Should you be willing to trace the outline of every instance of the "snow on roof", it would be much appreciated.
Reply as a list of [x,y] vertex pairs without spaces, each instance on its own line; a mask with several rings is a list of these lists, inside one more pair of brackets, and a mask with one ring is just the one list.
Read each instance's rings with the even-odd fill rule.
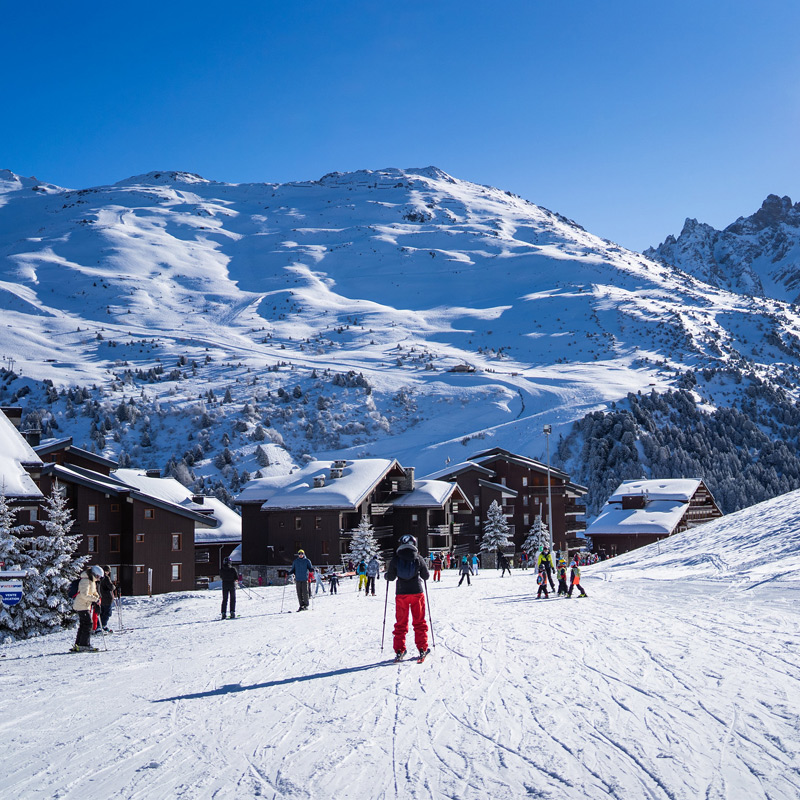
[[0,412],[0,492],[8,498],[42,498],[42,494],[24,467],[23,464],[42,466],[42,461],[4,412]]
[[682,518],[688,507],[688,501],[668,500],[651,500],[644,509],[623,509],[617,504],[606,504],[598,517],[586,528],[585,535],[589,537],[598,534],[619,534],[650,533],[667,535],[671,534]]
[[621,502],[623,496],[647,493],[650,499],[678,499],[688,502],[697,490],[701,483],[700,479],[665,479],[635,480],[623,481],[607,502]]
[[232,563],[241,563],[242,559],[242,545],[240,544],[230,553],[229,558]]
[[457,488],[456,484],[451,482],[434,480],[415,481],[414,491],[403,495],[393,502],[393,506],[428,507],[438,507],[443,506]]
[[193,511],[201,508],[191,501],[193,493],[174,478],[160,478],[148,477],[144,471],[133,469],[117,469],[112,472],[112,476],[125,484],[151,496],[170,503],[186,506],[190,504]]
[[[217,522],[216,527],[209,529],[195,529],[195,544],[206,544],[224,542],[240,542],[242,537],[242,521],[240,515],[216,497],[203,497],[203,504],[198,508],[210,508],[213,512],[213,517]],[[195,503],[193,507],[199,507]]]
[[[359,459],[346,461],[340,478],[329,478],[334,461],[315,461],[287,476],[264,478],[249,482],[237,498],[237,502],[244,503],[263,500],[262,509],[299,508],[341,508],[356,509],[363,499],[397,462],[393,459]],[[324,478],[324,485],[314,486],[315,478]]]
[[431,479],[435,480],[452,476],[454,477],[459,473],[471,469],[476,469],[487,474],[494,474],[494,471],[482,465],[478,464],[473,461],[465,461],[456,464],[452,464],[445,468],[429,474],[424,477],[427,479]]

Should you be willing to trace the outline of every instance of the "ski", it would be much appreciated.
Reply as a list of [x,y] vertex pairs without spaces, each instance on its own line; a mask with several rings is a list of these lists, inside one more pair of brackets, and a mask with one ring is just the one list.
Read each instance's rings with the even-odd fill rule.
[[421,651],[417,659],[417,663],[420,664],[424,662],[426,658],[430,653],[430,649],[425,649],[427,650]]
[[404,651],[397,653],[391,663],[399,663],[403,661],[407,653],[405,650]]

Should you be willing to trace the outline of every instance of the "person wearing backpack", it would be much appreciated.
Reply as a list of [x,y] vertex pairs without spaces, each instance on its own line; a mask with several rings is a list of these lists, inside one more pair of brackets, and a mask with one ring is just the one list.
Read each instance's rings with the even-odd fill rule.
[[567,598],[571,598],[574,588],[577,587],[580,592],[579,597],[588,597],[580,583],[580,567],[579,569],[580,556],[576,555],[570,565],[570,585],[567,594]]
[[91,612],[92,606],[100,601],[100,596],[97,591],[96,583],[103,577],[103,571],[98,565],[94,565],[81,572],[78,587],[78,592],[73,599],[73,610],[78,613],[78,628],[75,643],[71,648],[72,652],[97,652],[98,648],[92,646],[90,640],[92,625]]
[[375,596],[375,583],[380,571],[380,562],[374,554],[366,567],[366,574],[367,580],[365,594]]
[[568,594],[567,578],[567,568],[565,559],[559,559],[557,570],[558,584],[558,595],[560,596]]
[[538,591],[536,599],[540,599],[543,591],[546,600],[549,598],[546,571],[543,565],[540,565],[537,576]]
[[401,536],[394,556],[390,561],[384,577],[389,581],[397,580],[396,589],[396,621],[393,632],[393,643],[396,657],[401,660],[406,654],[405,642],[409,627],[408,618],[411,613],[415,643],[422,658],[428,654],[428,630],[423,582],[429,578],[430,573],[424,559],[418,554],[416,538],[408,534]]
[[466,577],[468,587],[471,583],[470,582],[471,566],[468,561],[467,556],[463,556],[460,567],[460,574],[461,576],[458,585],[459,587],[463,582]]
[[366,595],[367,577],[367,568],[366,564],[363,560],[358,563],[356,570],[358,577],[358,592],[360,593],[363,586],[365,589],[365,593]]

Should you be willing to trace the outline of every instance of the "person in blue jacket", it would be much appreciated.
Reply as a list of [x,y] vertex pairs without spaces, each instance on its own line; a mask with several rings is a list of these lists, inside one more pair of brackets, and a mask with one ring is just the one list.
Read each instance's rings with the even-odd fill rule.
[[308,610],[309,606],[309,573],[314,572],[314,568],[311,562],[305,555],[304,550],[300,549],[297,554],[288,573],[294,575],[297,595],[299,603],[298,611]]

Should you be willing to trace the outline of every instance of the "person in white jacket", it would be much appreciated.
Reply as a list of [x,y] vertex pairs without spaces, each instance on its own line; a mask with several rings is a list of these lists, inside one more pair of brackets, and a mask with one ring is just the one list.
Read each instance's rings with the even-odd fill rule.
[[96,652],[98,648],[91,646],[90,639],[92,627],[91,610],[93,603],[100,603],[100,596],[97,590],[97,581],[103,577],[103,571],[97,564],[87,568],[81,573],[78,592],[73,601],[73,610],[77,612],[79,617],[78,629],[75,643],[72,649],[73,652]]

